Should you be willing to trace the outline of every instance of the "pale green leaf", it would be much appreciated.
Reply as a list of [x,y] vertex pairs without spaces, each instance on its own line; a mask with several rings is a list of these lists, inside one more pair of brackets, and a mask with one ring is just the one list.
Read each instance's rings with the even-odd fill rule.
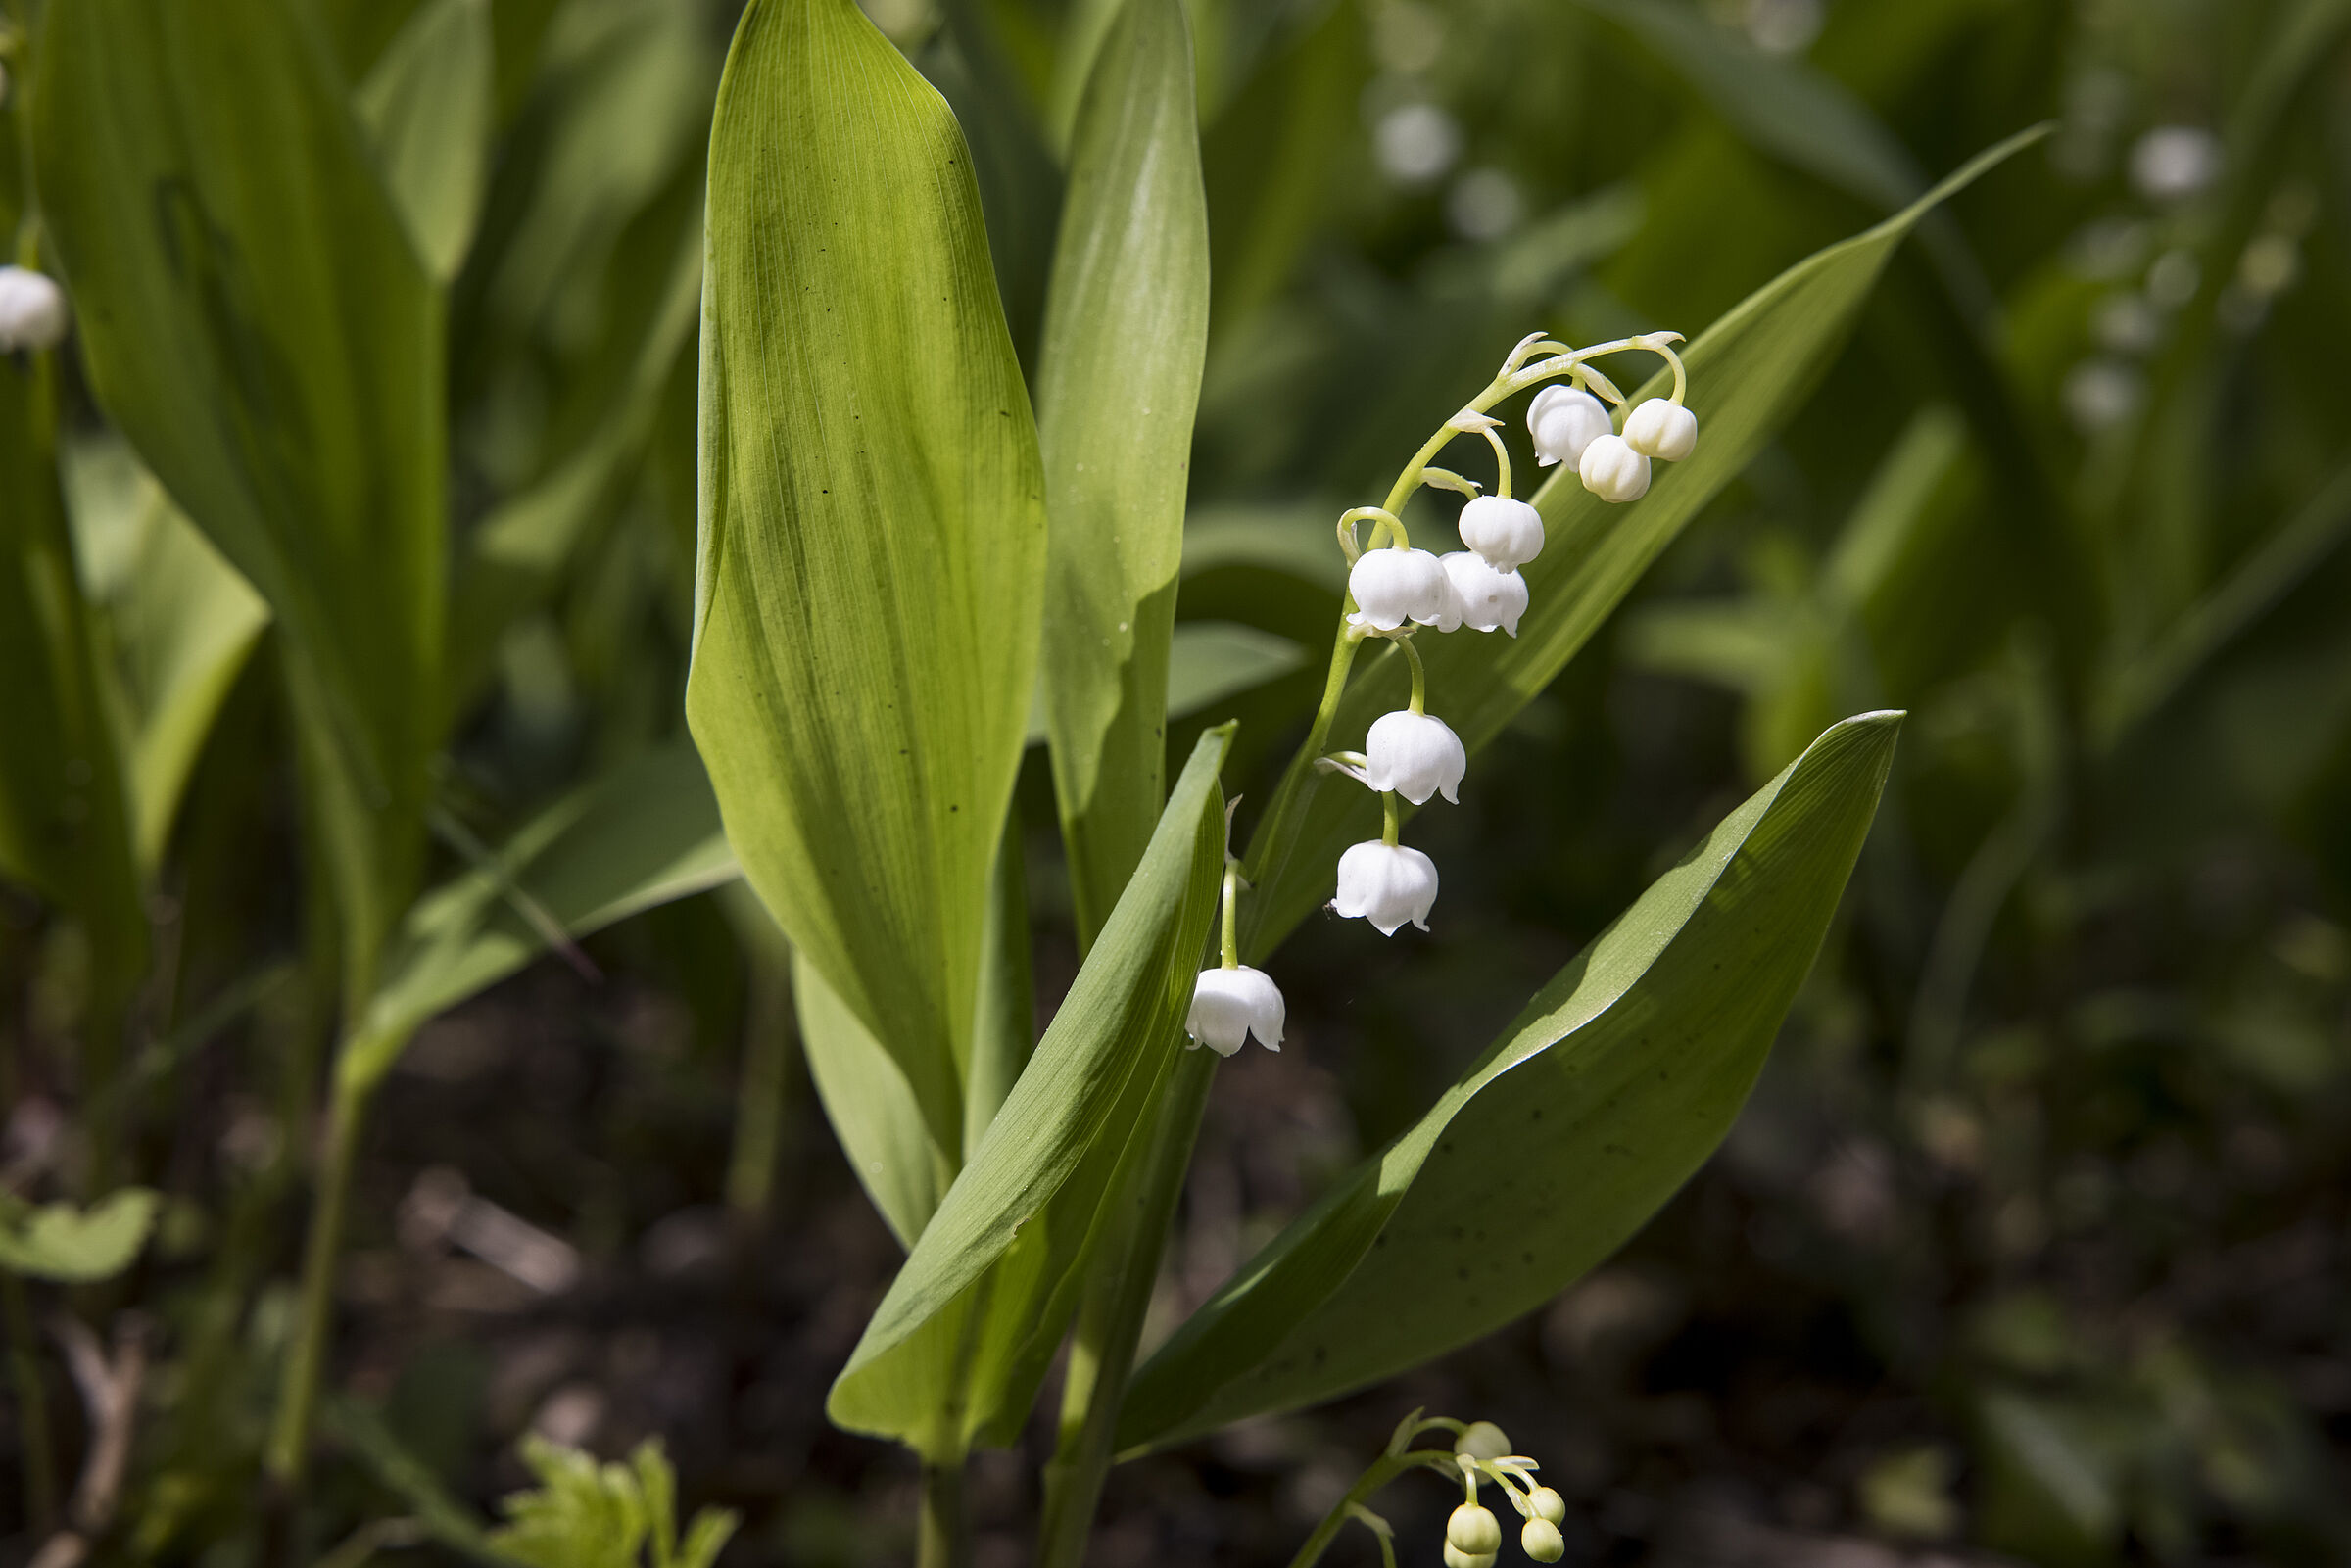
[[85,442],[69,453],[68,474],[76,547],[86,588],[101,608],[123,736],[138,863],[150,878],[160,865],[186,783],[220,708],[269,619],[267,607],[119,440]]
[[[832,1391],[828,1412],[845,1428],[903,1438],[932,1453],[960,1443],[961,1431],[939,1432],[938,1385],[971,1361],[985,1390],[973,1398],[973,1427],[1025,1407],[1044,1365],[1032,1347],[1059,1338],[1085,1247],[1112,1171],[1177,1050],[1197,966],[1212,918],[1223,856],[1222,798],[1216,776],[1231,735],[1225,726],[1203,735],[1170,799],[1144,857],[1017,1084],[913,1249]],[[955,1338],[941,1328],[956,1313],[986,1311],[992,1324],[968,1356],[945,1357]]]
[[122,1188],[84,1210],[65,1203],[33,1207],[0,1195],[0,1271],[65,1283],[87,1283],[111,1278],[128,1268],[146,1243],[160,1202],[157,1193],[143,1188]]
[[813,966],[795,952],[792,980],[795,1012],[813,1085],[851,1170],[900,1244],[910,1250],[935,1212],[955,1170],[930,1134],[913,1092],[893,1059],[851,1009],[833,992]]
[[1871,822],[1893,754],[1900,715],[1876,713],[1842,723],[1731,816],[1538,993],[1502,1036],[1419,1121],[1355,1169],[1227,1282],[1135,1376],[1121,1424],[1121,1447],[1168,1444],[1249,1415],[1300,1406],[1395,1374],[1483,1335],[1542,1304],[1630,1237],[1710,1154],[1735,1119],[1819,945]]
[[1126,0],[1099,47],[1078,119],[1040,355],[1037,416],[1051,525],[1041,669],[1051,755],[1080,948],[1091,942],[1149,838],[1163,793],[1170,654],[1191,442],[1209,325],[1208,233],[1199,164],[1190,40],[1180,0]]
[[446,572],[442,304],[379,180],[315,25],[281,0],[220,0],[196,10],[168,0],[88,0],[45,9],[33,86],[34,158],[46,218],[76,296],[83,351],[99,400],[179,503],[271,606],[284,641],[319,843],[341,901],[350,977],[360,990],[420,871],[427,762],[440,741],[437,700]]
[[[1417,639],[1428,671],[1428,710],[1445,717],[1474,756],[1582,647],[1689,520],[1741,472],[1799,402],[1844,339],[1885,263],[1924,213],[2043,133],[2036,129],[1981,154],[1915,204],[1871,229],[1810,257],[1745,300],[1683,352],[1702,437],[1692,459],[1659,465],[1649,496],[1627,506],[1609,506],[1584,490],[1574,475],[1558,470],[1532,499],[1544,515],[1548,538],[1542,555],[1523,569],[1532,603],[1516,637],[1466,632]],[[1338,857],[1347,844],[1375,835],[1379,819],[1378,798],[1355,784],[1299,765],[1282,783],[1305,812],[1298,831],[1284,836],[1277,863],[1267,864],[1265,846],[1253,844],[1249,876],[1259,890],[1243,907],[1243,946],[1250,955],[1267,954],[1306,913],[1329,898]],[[1331,733],[1333,746],[1357,746],[1377,715],[1404,706],[1409,682],[1403,659],[1385,648],[1360,662]]]
[[494,114],[494,43],[490,0],[428,0],[402,26],[355,92],[355,107],[373,140],[382,175],[417,253],[431,275],[445,283],[455,278],[469,247],[488,180]]
[[794,945],[899,1063],[941,1148],[960,1154],[963,1117],[958,1072],[975,1018],[989,873],[1018,765],[1034,670],[1044,553],[1042,484],[1030,409],[993,283],[969,152],[944,103],[848,0],[757,0],[745,10],[722,80],[711,146],[702,374],[702,514],[688,715],[746,874]]
[[421,1022],[519,969],[549,946],[549,921],[571,936],[584,935],[633,914],[719,884],[738,874],[706,779],[693,750],[681,742],[622,766],[541,814],[496,852],[495,864],[473,869],[418,899],[384,966],[385,980],[366,1010],[360,1034],[363,1045],[353,1071],[381,1071]]
[[1172,718],[1195,715],[1229,697],[1242,693],[1303,667],[1309,659],[1306,650],[1293,641],[1248,626],[1225,622],[1188,622],[1177,625],[1172,647],[1167,713]]

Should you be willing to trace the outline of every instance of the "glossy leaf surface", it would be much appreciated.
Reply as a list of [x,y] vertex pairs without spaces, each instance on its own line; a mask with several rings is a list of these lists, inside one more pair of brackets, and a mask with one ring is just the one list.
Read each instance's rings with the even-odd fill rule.
[[1511,1027],[1418,1122],[1354,1170],[1230,1279],[1135,1376],[1119,1432],[1121,1448],[1171,1443],[1246,1416],[1298,1406],[1390,1376],[1473,1339],[1537,1307],[1619,1246],[1695,1171],[1729,1130],[1822,939],[1873,817],[1898,734],[1899,714],[1880,713],[1845,721],[1735,812],[1537,994]]
[[747,876],[794,945],[899,1063],[941,1148],[961,1153],[959,1068],[973,1026],[990,866],[1018,764],[1034,671],[1044,546],[1042,485],[1029,405],[992,279],[969,153],[944,102],[847,0],[759,0],[744,12],[720,88],[711,151],[702,366],[702,508],[688,716]]

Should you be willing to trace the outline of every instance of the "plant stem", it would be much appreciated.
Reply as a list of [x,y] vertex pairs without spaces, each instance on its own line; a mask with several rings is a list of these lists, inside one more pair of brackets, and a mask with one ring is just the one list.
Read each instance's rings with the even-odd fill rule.
[[790,1090],[794,1037],[791,1022],[789,952],[780,941],[745,945],[750,971],[739,1101],[726,1185],[727,1205],[745,1235],[761,1230],[772,1208]]
[[[1128,1212],[1112,1231],[1099,1279],[1108,1288],[1092,1296],[1074,1350],[1057,1451],[1049,1469],[1037,1552],[1038,1568],[1079,1568],[1113,1452],[1118,1415],[1218,1060],[1207,1050],[1194,1050],[1177,1059],[1149,1137],[1138,1138],[1139,1162],[1130,1151],[1112,1186]],[[1081,1371],[1079,1357],[1080,1351],[1090,1352]]]
[[332,1320],[333,1287],[358,1145],[375,1079],[341,1070],[335,1074],[325,1147],[308,1231],[298,1314],[265,1456],[266,1472],[290,1495],[298,1494],[308,1457],[310,1432]]
[[1223,872],[1221,922],[1221,961],[1223,968],[1232,969],[1239,966],[1237,931],[1237,901],[1239,874],[1239,863],[1228,855]]
[[964,1470],[961,1458],[950,1462],[923,1462],[918,1538],[917,1568],[967,1568],[971,1557],[969,1532],[964,1503]]
[[1290,1562],[1287,1568],[1312,1568],[1353,1515],[1353,1510],[1364,1505],[1370,1496],[1410,1468],[1425,1465],[1445,1473],[1453,1468],[1454,1456],[1449,1450],[1415,1449],[1400,1453],[1383,1454],[1373,1461],[1326,1514]]
[[45,1536],[56,1524],[57,1491],[46,1405],[39,1365],[39,1354],[25,1285],[20,1276],[0,1271],[0,1313],[5,1315],[9,1352],[19,1409],[24,1494],[30,1523],[36,1535]]

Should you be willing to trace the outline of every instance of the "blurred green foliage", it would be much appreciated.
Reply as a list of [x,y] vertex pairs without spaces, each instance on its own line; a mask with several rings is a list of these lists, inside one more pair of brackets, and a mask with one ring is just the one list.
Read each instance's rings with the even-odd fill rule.
[[[1576,1361],[1592,1411],[1636,1411],[1709,1336],[1725,1358],[1773,1333],[1766,1304],[1796,1301],[1848,1325],[1851,1381],[1914,1402],[1898,1430],[1773,1453],[1774,1473],[1828,1478],[1838,1528],[2050,1563],[2337,1562],[2351,1552],[2351,1266],[2343,1239],[2351,1084],[2351,408],[2336,356],[2351,348],[2351,5],[2327,0],[1195,0],[1212,310],[1173,665],[1214,703],[1170,727],[1177,759],[1206,723],[1238,716],[1226,788],[1262,801],[1309,708],[1337,589],[1325,531],[1530,328],[1583,341],[1659,325],[1695,333],[1786,265],[1877,220],[1987,144],[2045,119],[2054,134],[1955,200],[1896,258],[1851,339],[1763,451],[1654,567],[1631,607],[1495,743],[1473,802],[1441,822],[1448,918],[1430,943],[1371,972],[1307,933],[1289,989],[1305,1055],[1339,1071],[1340,1147],[1294,1154],[1304,1185],[1407,1123],[1522,995],[1723,812],[1847,712],[1910,709],[1892,784],[1841,920],[1728,1154],[1624,1265],[1565,1299],[1545,1334],[1622,1302],[1629,1368]],[[82,358],[58,359],[57,462],[23,443],[25,367],[0,366],[2,787],[72,829],[0,850],[0,1169],[10,1212],[147,1182],[164,1193],[149,1253],[113,1283],[30,1298],[97,1319],[135,1304],[154,1329],[121,1498],[96,1532],[109,1562],[258,1562],[272,1530],[258,1483],[335,979],[315,927],[326,885],[303,858],[286,660],[312,632],[264,624],[102,415]],[[425,876],[521,958],[530,922],[478,855],[625,762],[657,770],[680,735],[694,558],[696,354],[704,150],[732,13],[722,0],[489,0],[488,153],[475,226],[446,292],[448,623],[429,790],[450,821]],[[560,1105],[477,1103],[458,1149],[556,1251],[491,1253],[628,1269],[635,1239],[722,1192],[697,1143],[778,1135],[730,1086],[784,1081],[731,1056],[746,990],[776,1012],[775,964],[703,899],[629,923],[591,944],[617,994],[679,997],[690,1046],[630,1046],[652,1067]],[[431,1218],[412,1168],[373,1171],[340,1380],[363,1402],[296,1510],[304,1537],[361,1561],[409,1538],[351,1533],[511,1488],[493,1456],[556,1402],[507,1406],[367,1291],[367,1262],[514,1214],[474,1195]],[[951,102],[972,143],[1014,347],[1033,361],[1078,66],[1108,12],[1087,0],[873,0],[868,9]],[[889,1543],[801,1474],[728,1467],[717,1436],[692,1448],[683,1486],[745,1510],[729,1561],[863,1561]],[[360,108],[397,103],[395,65],[479,7],[289,0]],[[0,1464],[45,1443],[61,1508],[87,1433],[46,1349],[29,1374],[49,1420],[0,1422]],[[11,0],[0,231],[45,255],[24,163],[19,54],[39,7]],[[1020,785],[1044,945],[1073,939],[1043,758],[1032,748]],[[1570,1488],[1585,1561],[1674,1553],[1607,1511],[1624,1476]],[[779,1252],[810,1244],[816,1222],[751,1173],[725,1189]],[[162,789],[74,806],[120,750]],[[620,1484],[542,1453],[545,1499]],[[729,1429],[724,1395],[660,1406],[672,1428]],[[70,750],[30,752],[15,736],[72,731],[74,710],[109,714]],[[1301,1207],[1295,1191],[1254,1203],[1255,1235]],[[32,1539],[39,1488],[0,1527]],[[1727,1412],[1747,1383],[1698,1382]]]

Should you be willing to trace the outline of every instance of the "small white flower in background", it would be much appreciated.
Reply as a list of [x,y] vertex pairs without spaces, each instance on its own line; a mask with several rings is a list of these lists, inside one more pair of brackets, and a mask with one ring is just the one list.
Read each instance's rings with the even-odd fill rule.
[[[1529,605],[1529,591],[1525,580],[1518,572],[1498,570],[1479,554],[1467,550],[1449,553],[1440,558],[1453,587],[1461,614],[1454,626],[1464,624],[1481,633],[1501,629],[1515,637],[1519,621]],[[1438,630],[1449,631],[1456,628],[1439,623]]]
[[1277,985],[1263,972],[1245,965],[1229,969],[1210,969],[1199,974],[1185,1030],[1195,1044],[1204,1044],[1224,1058],[1237,1053],[1252,1032],[1267,1049],[1278,1052],[1285,1024],[1285,1004]]
[[1638,499],[1648,492],[1651,480],[1651,459],[1637,451],[1621,437],[1610,435],[1596,439],[1585,450],[1577,470],[1585,488],[1610,503],[1624,503]]
[[1690,456],[1695,449],[1699,428],[1695,414],[1685,406],[1663,399],[1649,399],[1635,406],[1627,419],[1622,440],[1636,451],[1653,458],[1677,462]]
[[0,266],[0,352],[51,349],[65,338],[69,321],[69,308],[64,293],[54,280],[39,272],[13,265]]
[[1538,556],[1546,541],[1541,513],[1528,502],[1504,497],[1484,496],[1469,500],[1459,515],[1459,532],[1463,544],[1498,570],[1511,571]]
[[1555,384],[1542,388],[1530,404],[1526,422],[1541,467],[1562,462],[1577,466],[1588,445],[1599,437],[1612,433],[1613,423],[1604,404],[1591,394],[1569,386]]
[[1434,624],[1447,614],[1451,584],[1436,556],[1427,551],[1390,547],[1367,550],[1350,570],[1349,589],[1359,608],[1354,625],[1391,632],[1408,620],[1422,624]]
[[1353,845],[1341,856],[1337,876],[1337,892],[1330,908],[1344,918],[1366,918],[1384,935],[1391,935],[1408,922],[1426,931],[1426,917],[1438,892],[1438,873],[1428,856],[1411,847],[1372,840]]
[[1465,773],[1466,755],[1463,742],[1444,721],[1433,716],[1401,710],[1384,715],[1370,726],[1366,750],[1365,782],[1375,791],[1397,793],[1418,806],[1440,791],[1448,802],[1458,803],[1458,787]]
[[2175,202],[2195,195],[2213,181],[2221,171],[2224,151],[2218,137],[2206,128],[2184,125],[2167,125],[2148,130],[2135,145],[2130,156],[2131,177],[2142,195],[2155,202]]
[[1374,153],[1383,171],[1401,184],[1421,185],[1444,174],[1461,155],[1463,136],[1457,120],[1441,107],[1426,103],[1409,103],[1389,110],[1378,119],[1373,131]]

